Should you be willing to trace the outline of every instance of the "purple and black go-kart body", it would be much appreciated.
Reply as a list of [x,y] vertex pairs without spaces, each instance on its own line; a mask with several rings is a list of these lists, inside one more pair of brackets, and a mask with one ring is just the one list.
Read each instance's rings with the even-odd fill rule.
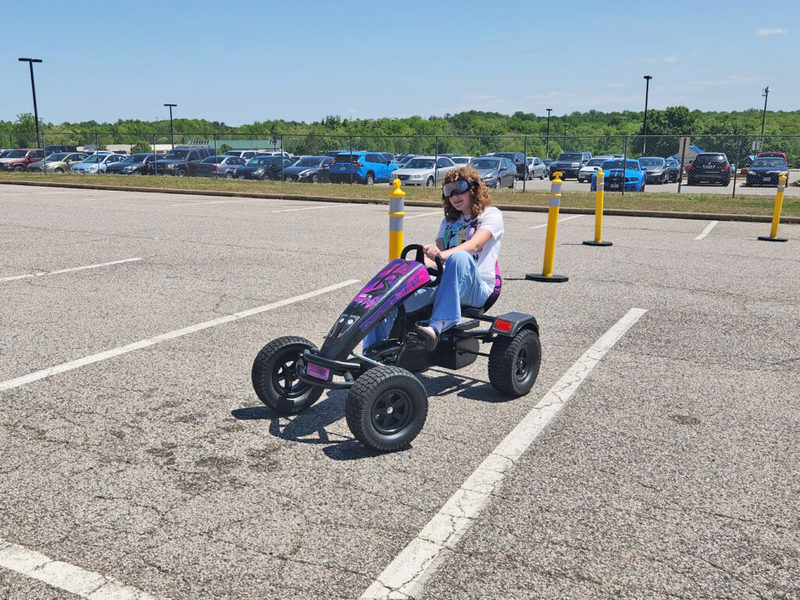
[[[489,379],[493,386],[508,397],[527,395],[538,374],[541,352],[536,319],[528,314],[512,312],[493,317],[484,313],[497,297],[495,293],[483,308],[462,307],[463,321],[441,335],[435,349],[430,352],[413,331],[414,324],[430,317],[430,307],[412,314],[406,314],[402,303],[420,287],[437,284],[442,265],[437,270],[424,266],[421,245],[405,247],[402,256],[416,249],[416,260],[397,259],[390,262],[363,287],[336,321],[319,349],[307,339],[294,336],[281,337],[264,346],[252,365],[252,381],[258,396],[264,403],[282,414],[296,414],[314,403],[325,389],[347,389],[346,416],[349,427],[357,439],[376,451],[392,451],[408,446],[422,428],[427,414],[427,395],[420,381],[411,373],[435,366],[458,369],[473,363],[479,355],[489,357]],[[376,343],[362,356],[354,350],[363,339],[386,315],[396,310],[398,314],[388,340]],[[480,352],[480,343],[491,343],[489,354]]]

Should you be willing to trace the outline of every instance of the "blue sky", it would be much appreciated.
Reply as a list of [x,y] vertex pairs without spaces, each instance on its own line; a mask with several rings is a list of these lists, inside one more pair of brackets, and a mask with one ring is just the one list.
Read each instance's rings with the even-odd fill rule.
[[166,102],[178,103],[174,117],[202,118],[234,125],[278,118],[310,122],[334,114],[350,118],[429,116],[475,109],[511,114],[517,111],[561,115],[577,111],[644,110],[645,74],[650,74],[649,109],[680,105],[699,110],[742,110],[763,107],[762,88],[770,85],[769,110],[800,109],[800,29],[796,17],[799,0],[594,2],[588,1],[398,1],[209,2],[197,0],[164,2],[7,2],[0,19],[0,120],[14,121],[19,113],[33,113],[28,65],[17,57],[43,58],[34,68],[40,118],[47,122],[167,118]]

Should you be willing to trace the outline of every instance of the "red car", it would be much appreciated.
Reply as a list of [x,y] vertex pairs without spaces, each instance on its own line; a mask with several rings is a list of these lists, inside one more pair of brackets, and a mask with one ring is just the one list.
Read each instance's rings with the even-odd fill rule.
[[27,149],[17,149],[9,151],[3,158],[0,158],[0,169],[8,171],[12,170],[19,171],[26,170],[29,164],[44,159],[44,151],[41,149],[25,148]]

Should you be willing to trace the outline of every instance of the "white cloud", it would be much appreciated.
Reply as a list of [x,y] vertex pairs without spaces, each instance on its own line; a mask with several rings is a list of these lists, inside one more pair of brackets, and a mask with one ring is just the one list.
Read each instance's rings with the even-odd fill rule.
[[780,35],[788,33],[788,31],[784,29],[780,28],[776,28],[770,29],[766,28],[758,29],[757,35],[762,36],[776,35]]
[[676,55],[672,55],[672,56],[665,57],[663,60],[664,63],[676,63],[677,61],[677,57]]

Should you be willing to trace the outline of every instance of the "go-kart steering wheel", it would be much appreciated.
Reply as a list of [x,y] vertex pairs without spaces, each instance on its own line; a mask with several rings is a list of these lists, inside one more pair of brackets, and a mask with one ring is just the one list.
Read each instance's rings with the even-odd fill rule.
[[438,285],[443,272],[443,265],[442,261],[438,256],[435,258],[436,268],[427,266],[425,262],[425,257],[422,244],[409,244],[401,251],[401,258],[406,260],[406,256],[410,251],[415,251],[414,260],[422,264],[426,267],[428,273],[431,277],[431,280],[425,286],[431,286]]

